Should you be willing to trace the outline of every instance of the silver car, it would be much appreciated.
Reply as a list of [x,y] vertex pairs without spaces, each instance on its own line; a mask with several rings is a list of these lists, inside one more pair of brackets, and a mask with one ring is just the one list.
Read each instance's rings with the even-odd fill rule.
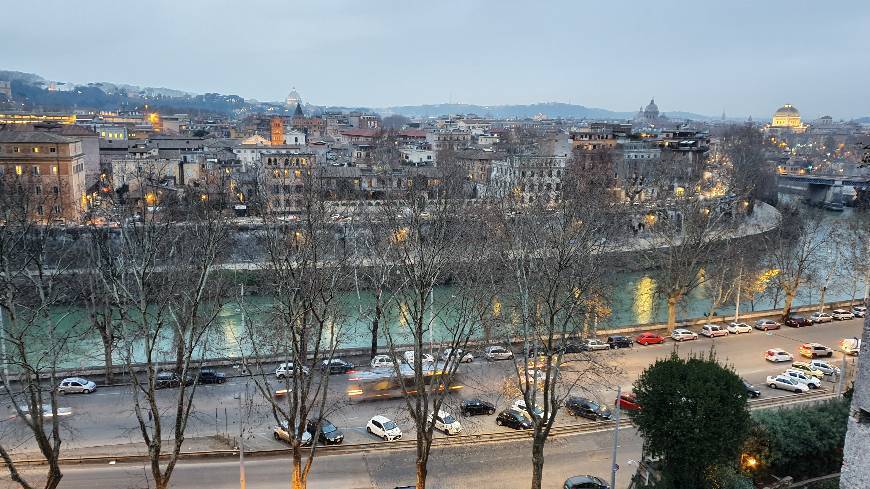
[[812,360],[808,363],[812,368],[823,373],[823,374],[827,376],[836,375],[840,375],[840,370],[838,367],[830,365],[830,364],[824,361],[818,360]]
[[66,378],[62,380],[57,389],[58,393],[62,394],[79,393],[89,394],[93,392],[97,389],[97,385],[92,381],[82,378],[75,377],[73,378]]

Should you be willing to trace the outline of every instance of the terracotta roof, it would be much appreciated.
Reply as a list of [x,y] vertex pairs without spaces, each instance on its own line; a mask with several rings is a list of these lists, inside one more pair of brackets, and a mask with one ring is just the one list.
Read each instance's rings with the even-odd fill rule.
[[373,129],[355,128],[343,130],[341,132],[342,135],[354,137],[375,137],[379,134],[379,130]]
[[22,131],[4,130],[0,132],[0,142],[7,143],[46,143],[59,144],[76,142],[78,139],[63,136],[49,132],[39,131]]

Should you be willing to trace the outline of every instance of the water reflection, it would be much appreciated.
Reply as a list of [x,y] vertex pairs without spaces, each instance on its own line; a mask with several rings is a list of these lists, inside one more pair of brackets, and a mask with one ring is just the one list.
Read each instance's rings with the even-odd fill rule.
[[633,315],[638,323],[648,323],[653,322],[654,305],[654,301],[656,285],[656,281],[652,278],[648,276],[643,276],[636,284],[634,292]]

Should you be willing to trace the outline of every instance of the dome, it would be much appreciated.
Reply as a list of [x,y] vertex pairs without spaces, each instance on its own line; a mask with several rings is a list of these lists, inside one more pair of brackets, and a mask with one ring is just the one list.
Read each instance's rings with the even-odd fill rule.
[[800,115],[799,111],[795,107],[790,104],[786,104],[780,108],[776,111],[775,116],[790,117],[799,117]]
[[646,105],[645,112],[652,112],[657,113],[660,111],[652,98],[650,102],[647,106]]
[[285,101],[288,106],[295,108],[296,105],[302,103],[301,97],[294,87],[291,91],[287,97]]

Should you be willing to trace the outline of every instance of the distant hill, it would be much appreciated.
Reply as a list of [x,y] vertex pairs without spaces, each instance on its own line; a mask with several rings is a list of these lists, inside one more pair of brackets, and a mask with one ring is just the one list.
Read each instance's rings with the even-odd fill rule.
[[862,124],[870,124],[870,116],[865,116],[853,120],[856,122]]
[[[135,106],[146,103],[156,108],[193,109],[229,113],[241,109],[257,112],[268,111],[276,114],[275,109],[283,107],[282,103],[262,103],[236,96],[212,93],[206,94],[196,94],[168,88],[142,87],[134,85],[105,82],[95,82],[83,84],[56,82],[57,86],[64,88],[57,92],[48,92],[49,81],[36,74],[13,71],[0,71],[0,79],[12,82],[13,96],[32,105],[57,110],[72,108],[115,109],[121,106]],[[411,117],[429,118],[442,116],[475,114],[483,117],[526,119],[542,114],[550,118],[562,118],[608,120],[624,120],[633,118],[636,112],[623,112],[558,102],[483,106],[472,104],[439,104],[398,106],[378,108],[352,107],[319,107],[306,105],[307,113],[319,113],[323,111],[359,111],[374,112],[384,115],[396,114]],[[694,113],[674,111],[664,113],[670,118],[676,120],[711,120],[716,118]]]

